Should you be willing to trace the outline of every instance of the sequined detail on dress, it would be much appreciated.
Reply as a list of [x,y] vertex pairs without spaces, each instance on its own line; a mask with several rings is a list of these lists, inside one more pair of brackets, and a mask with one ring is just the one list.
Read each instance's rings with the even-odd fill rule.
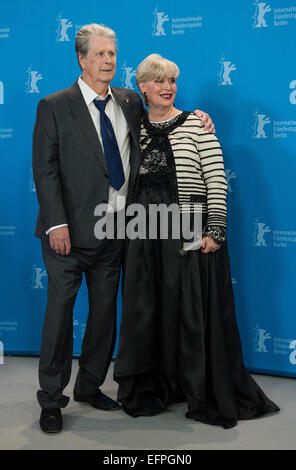
[[[158,150],[160,149],[151,148],[151,150],[146,152],[145,157],[141,165],[139,170],[139,174],[144,175],[142,174],[161,172],[164,174],[167,170],[166,152]],[[161,129],[163,130],[169,127],[176,122],[181,113],[168,120],[160,122],[150,122],[151,126],[152,126],[156,129]],[[141,142],[141,146],[145,145],[146,136]]]
[[153,184],[167,184],[172,201],[179,204],[178,190],[175,163],[174,157],[168,135],[171,131],[183,123],[187,118],[190,113],[182,112],[168,120],[161,122],[150,122],[147,115],[144,116],[142,124],[148,134],[141,138],[140,142],[142,153],[142,162],[137,176],[133,193],[131,197],[131,202],[136,202],[139,194],[140,188],[144,186],[149,186]]
[[221,244],[225,242],[226,240],[226,231],[224,228],[216,226],[206,226],[203,231],[203,236],[212,238],[216,243]]

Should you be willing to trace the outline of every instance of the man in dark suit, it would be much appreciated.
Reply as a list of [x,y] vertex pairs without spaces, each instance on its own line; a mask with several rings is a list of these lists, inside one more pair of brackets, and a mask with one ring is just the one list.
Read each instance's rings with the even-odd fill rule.
[[86,402],[98,409],[111,410],[118,408],[118,403],[105,395],[99,389],[106,376],[114,348],[116,333],[116,303],[123,249],[123,239],[113,239],[98,240],[94,233],[95,219],[94,210],[98,204],[107,204],[116,213],[119,199],[127,196],[128,188],[134,180],[140,160],[139,139],[140,122],[144,109],[140,98],[135,91],[109,86],[116,72],[116,37],[114,31],[99,25],[93,24],[82,27],[76,37],[76,51],[82,74],[74,85],[44,98],[39,102],[33,140],[33,172],[40,209],[37,222],[36,236],[41,238],[43,258],[48,272],[48,295],[40,355],[39,372],[40,391],[36,394],[41,407],[40,428],[46,432],[59,432],[62,428],[61,408],[65,407],[70,399],[62,393],[70,380],[72,359],[73,329],[72,309],[84,272],[89,294],[89,313],[79,361],[79,369],[74,388],[74,400]]

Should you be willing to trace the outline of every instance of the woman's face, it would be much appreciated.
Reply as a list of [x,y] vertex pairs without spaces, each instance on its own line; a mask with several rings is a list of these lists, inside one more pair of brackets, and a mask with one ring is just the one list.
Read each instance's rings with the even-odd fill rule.
[[176,79],[168,77],[163,78],[165,79],[156,79],[149,81],[140,83],[140,89],[142,93],[146,93],[148,101],[149,107],[169,107],[174,104],[175,97],[177,92]]

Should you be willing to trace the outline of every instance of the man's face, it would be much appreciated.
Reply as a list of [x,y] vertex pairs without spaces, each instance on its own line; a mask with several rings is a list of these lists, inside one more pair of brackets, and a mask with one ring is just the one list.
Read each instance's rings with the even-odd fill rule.
[[109,85],[114,77],[116,70],[116,50],[114,42],[110,39],[106,37],[94,36],[89,39],[89,50],[86,57],[79,56],[79,61],[83,72],[82,77],[85,82],[93,89],[102,88],[102,85]]

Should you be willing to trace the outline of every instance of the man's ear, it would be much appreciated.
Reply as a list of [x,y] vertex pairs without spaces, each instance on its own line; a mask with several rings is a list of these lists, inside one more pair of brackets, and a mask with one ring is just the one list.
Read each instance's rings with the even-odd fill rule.
[[82,70],[83,71],[85,64],[85,58],[80,54],[82,53],[78,53],[78,59],[80,66]]

